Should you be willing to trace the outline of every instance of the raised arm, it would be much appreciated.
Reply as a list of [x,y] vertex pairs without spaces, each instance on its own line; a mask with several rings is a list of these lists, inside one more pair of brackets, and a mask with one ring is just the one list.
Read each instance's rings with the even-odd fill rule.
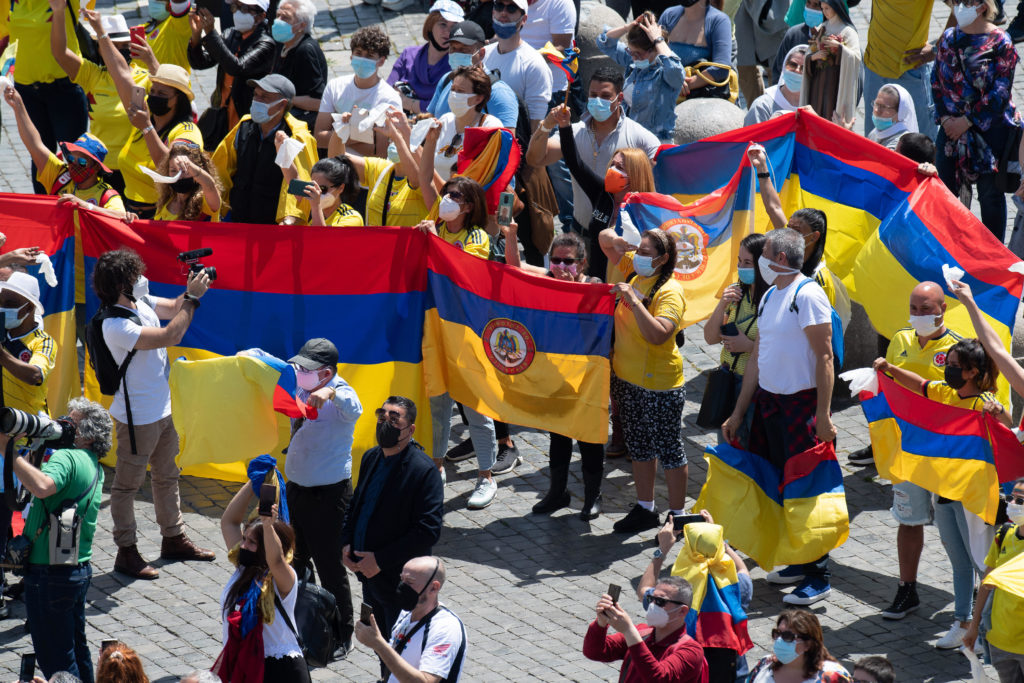
[[[765,209],[771,221],[773,227],[777,229],[787,227],[788,219],[783,210],[780,198],[772,182],[771,177],[760,177],[759,182],[760,192]],[[769,169],[765,152],[759,149],[752,149],[747,152],[751,162],[759,175],[769,173]]]
[[908,389],[920,395],[924,395],[924,387],[926,380],[912,371],[890,364],[885,358],[878,358],[873,362],[873,367],[876,371],[885,373],[892,377],[896,382]]
[[126,111],[131,111],[133,91],[136,86],[131,76],[130,68],[120,53],[114,49],[112,41],[103,29],[99,12],[83,8],[81,11],[95,32],[101,56],[115,85],[119,97]]
[[551,131],[557,123],[553,115],[554,108],[537,127],[535,126],[527,149],[526,160],[533,167],[546,167],[563,157],[558,139],[549,137]]
[[615,233],[614,228],[606,228],[599,233],[599,244],[603,252],[612,266],[617,265],[625,253],[636,250],[636,246],[630,244],[623,238]]
[[296,576],[294,571],[285,559],[283,548],[273,524],[277,517],[278,506],[274,504],[271,515],[261,515],[261,525],[263,529],[265,556],[275,584],[282,597],[289,595],[293,588],[296,581]]
[[49,158],[50,152],[43,143],[38,131],[29,117],[20,93],[12,86],[5,89],[4,97],[9,106],[14,110],[16,122],[19,134],[37,169],[44,168]]
[[405,168],[408,184],[411,189],[416,189],[420,186],[419,171],[419,162],[409,147],[410,129],[404,112],[392,111],[386,115],[385,123],[388,136],[396,146],[400,160]]
[[984,319],[978,306],[974,299],[970,286],[960,281],[952,281],[952,287],[953,291],[968,312],[978,338],[986,352],[994,361],[998,370],[1003,373],[1010,385],[1018,395],[1024,396],[1024,370],[1014,359],[1006,349],[998,335],[988,322]]
[[419,166],[419,177],[420,189],[423,196],[424,204],[428,207],[433,207],[444,182],[435,170],[435,154],[441,130],[441,123],[435,119],[432,123],[422,144],[421,162]]
[[66,0],[50,0],[50,5],[52,16],[50,36],[50,46],[53,57],[70,79],[74,80],[77,76],[83,59],[74,52],[68,49],[66,31],[66,15],[67,7]]
[[236,493],[225,509],[220,522],[222,534],[226,548],[230,550],[241,541],[243,536],[242,527],[251,500],[255,497],[251,482],[246,481]]

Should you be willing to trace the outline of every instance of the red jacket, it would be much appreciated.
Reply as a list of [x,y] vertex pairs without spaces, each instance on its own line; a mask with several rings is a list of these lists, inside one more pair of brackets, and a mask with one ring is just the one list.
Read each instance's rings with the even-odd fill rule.
[[607,627],[601,627],[595,620],[590,626],[584,640],[583,653],[588,659],[605,662],[623,660],[618,683],[708,683],[708,671],[702,647],[692,638],[687,635],[683,626],[659,642],[654,643],[654,629],[641,623],[637,627],[643,639],[641,643],[628,647],[622,634],[607,634]]

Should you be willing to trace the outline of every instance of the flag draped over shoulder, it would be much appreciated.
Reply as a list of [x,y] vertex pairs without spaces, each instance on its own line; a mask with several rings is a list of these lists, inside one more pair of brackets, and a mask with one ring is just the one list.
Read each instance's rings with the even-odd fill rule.
[[466,128],[464,132],[464,142],[457,159],[457,175],[464,176],[477,181],[485,189],[488,213],[492,214],[497,210],[500,194],[506,190],[520,165],[522,152],[512,130],[504,128]]
[[761,456],[724,444],[705,448],[705,458],[708,463],[708,476],[694,509],[707,509],[722,527],[731,545],[749,556],[766,570],[774,566],[812,562],[845,542],[849,534],[849,521],[841,471],[831,442],[826,442],[790,458],[782,471]]
[[909,481],[943,497],[961,501],[964,507],[991,524],[995,523],[999,496],[999,483],[1024,476],[1024,449],[1012,432],[990,415],[933,401],[900,386],[886,375],[878,373],[879,394],[861,393],[861,404],[868,422],[876,465],[881,476],[894,481]]
[[686,579],[693,589],[693,599],[686,617],[687,633],[705,647],[719,647],[732,649],[741,654],[754,647],[747,630],[747,616],[742,608],[737,572],[734,562],[724,550],[724,533],[721,525],[705,523],[691,523],[684,527],[685,542],[676,559],[671,574]]
[[990,585],[996,588],[1004,590],[1020,598],[1024,598],[1024,553],[1020,553],[992,571],[983,579],[983,584]]

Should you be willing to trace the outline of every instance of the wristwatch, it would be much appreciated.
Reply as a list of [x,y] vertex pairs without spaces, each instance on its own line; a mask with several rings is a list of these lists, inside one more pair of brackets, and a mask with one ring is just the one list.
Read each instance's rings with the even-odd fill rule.
[[665,41],[665,40],[664,36],[658,36],[652,43],[657,44]]
[[652,556],[653,559],[658,559],[662,558],[664,554],[660,548],[661,547],[654,549]]
[[186,301],[191,302],[195,308],[200,308],[200,302],[199,298],[193,295],[187,293],[183,295],[183,300]]

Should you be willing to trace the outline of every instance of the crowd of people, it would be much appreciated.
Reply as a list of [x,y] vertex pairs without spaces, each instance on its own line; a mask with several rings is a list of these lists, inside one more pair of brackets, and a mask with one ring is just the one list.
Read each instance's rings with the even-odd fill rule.
[[[955,5],[937,42],[927,40],[933,0],[876,3],[862,47],[846,0],[684,0],[679,5],[608,2],[623,18],[599,34],[596,47],[611,60],[582,82],[560,65],[579,28],[580,8],[573,0],[435,0],[422,26],[422,44],[405,48],[385,75],[393,44],[382,24],[360,28],[347,39],[352,73],[333,76],[313,31],[317,12],[310,0],[232,0],[217,14],[188,0],[150,0],[142,27],[66,0],[20,0],[9,11],[9,41],[17,41],[16,69],[3,94],[31,160],[34,191],[119,220],[155,219],[352,228],[381,225],[424,231],[480,258],[562,281],[615,284],[609,443],[578,442],[584,486],[582,520],[601,516],[605,458],[629,456],[637,501],[613,529],[630,535],[660,528],[654,557],[637,590],[647,621],[636,626],[616,595],[602,595],[582,644],[585,657],[623,663],[623,681],[893,681],[893,666],[880,656],[859,660],[851,674],[829,654],[818,618],[804,609],[831,596],[829,555],[769,572],[768,583],[793,584],[772,633],[772,655],[748,667],[745,629],[715,637],[693,628],[692,613],[716,580],[735,587],[735,623],[754,591],[745,564],[708,514],[677,531],[672,520],[685,515],[689,468],[681,431],[686,395],[680,338],[687,301],[676,277],[677,239],[657,228],[633,239],[619,208],[628,193],[658,191],[652,171],[659,146],[672,143],[678,101],[718,97],[745,106],[748,126],[797,109],[826,118],[914,161],[968,204],[976,186],[982,223],[1001,241],[1006,235],[1006,193],[1024,194],[1013,182],[1024,126],[1011,95],[1023,14],[1007,30],[1001,2],[964,0]],[[338,371],[338,348],[328,339],[310,339],[292,359],[300,399],[318,410],[318,417],[294,419],[283,475],[272,462],[256,461],[220,520],[227,556],[236,568],[220,599],[224,649],[209,671],[182,680],[310,680],[295,620],[299,589],[313,574],[337,605],[335,658],[344,658],[357,640],[378,655],[385,680],[458,681],[470,640],[460,618],[437,598],[446,581],[445,562],[432,554],[443,527],[447,464],[477,458],[477,479],[466,508],[485,509],[522,458],[507,425],[441,394],[420,407],[399,395],[375,409],[377,447],[353,454],[353,429],[365,406]],[[104,474],[97,461],[117,442],[110,502],[116,571],[145,581],[161,574],[139,551],[134,500],[150,469],[162,560],[211,562],[216,555],[188,538],[181,512],[166,349],[180,343],[212,282],[197,272],[175,300],[150,295],[139,255],[121,248],[97,259],[91,284],[102,307],[81,333],[93,356],[99,348],[115,376],[111,407],[76,398],[67,408],[75,436],[41,464],[3,435],[20,484],[36,498],[25,518],[29,549],[21,585],[6,574],[6,596],[22,593],[38,664],[45,675],[104,681],[146,681],[137,655],[123,643],[107,644],[95,669],[85,635],[85,601]],[[837,344],[850,323],[851,298],[825,261],[829,216],[814,206],[785,214],[763,150],[749,153],[772,229],[745,237],[737,255],[738,282],[725,289],[703,332],[707,345],[721,344],[721,366],[737,397],[721,417],[720,441],[757,454],[776,467],[837,437],[831,415]],[[900,581],[884,619],[901,619],[919,607],[916,572],[924,551],[924,525],[935,522],[951,566],[955,622],[935,646],[984,648],[1004,683],[1024,681],[1022,598],[977,580],[1024,549],[1023,481],[1005,484],[1007,526],[976,524],[964,506],[907,481],[892,487]],[[875,369],[929,399],[1011,420],[992,390],[1000,373],[1024,396],[1024,374],[981,315],[967,283],[950,285],[971,314],[974,330],[947,328],[943,287],[924,281],[908,293],[910,326],[881,341]],[[38,280],[23,271],[39,252],[26,246],[0,255],[0,305],[8,334],[0,349],[3,406],[45,414],[47,377],[61,349],[43,329]],[[572,438],[551,433],[548,490],[532,511],[546,515],[568,506]],[[487,136],[512,133],[523,151],[521,164],[506,176],[471,162],[470,139],[480,129]],[[73,545],[58,562],[52,509],[59,506],[80,521]],[[662,563],[680,537],[692,572],[660,578]],[[192,72],[217,68],[210,103],[197,102]],[[427,409],[434,430],[429,452],[414,440],[418,409]],[[10,497],[0,502],[0,549],[9,544]],[[469,438],[448,447],[454,411],[468,424]],[[666,523],[655,501],[659,461],[668,491]],[[249,511],[266,483],[277,487],[276,504]],[[351,575],[359,581],[365,612],[355,619]],[[500,217],[500,194],[512,194],[514,221]],[[873,463],[870,447],[849,455],[854,466]],[[870,112],[860,128],[854,116],[860,101]],[[385,9],[402,10],[409,0],[382,0]],[[353,485],[353,457],[361,457],[361,475]],[[989,555],[975,557],[979,536]]]

